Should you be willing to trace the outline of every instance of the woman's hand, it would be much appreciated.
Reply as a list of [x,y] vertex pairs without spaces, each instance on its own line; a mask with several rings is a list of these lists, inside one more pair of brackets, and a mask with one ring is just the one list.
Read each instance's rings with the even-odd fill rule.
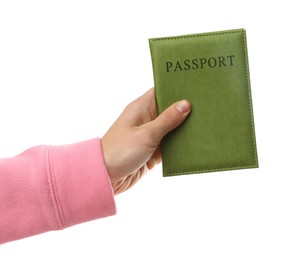
[[130,188],[146,173],[148,169],[152,169],[155,165],[161,162],[161,153],[159,147],[162,138],[169,132],[181,124],[189,114],[191,109],[190,103],[185,100],[180,101],[172,105],[157,117],[157,113],[154,89],[154,87],[143,95],[128,105],[123,112],[103,137],[101,141],[105,162],[113,188],[115,195],[120,193]]

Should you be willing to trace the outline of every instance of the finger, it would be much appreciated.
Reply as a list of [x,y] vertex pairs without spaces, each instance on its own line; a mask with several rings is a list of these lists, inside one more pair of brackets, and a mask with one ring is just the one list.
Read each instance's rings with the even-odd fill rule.
[[125,108],[123,112],[120,117],[120,119],[132,125],[140,125],[149,121],[153,120],[157,116],[156,105],[155,97],[154,88],[151,88],[145,93],[139,97],[128,104]]
[[147,165],[144,165],[135,172],[130,174],[126,177],[116,183],[113,184],[114,194],[117,195],[129,189],[133,186],[146,174],[148,170]]
[[153,155],[147,162],[147,166],[149,170],[150,170],[162,161],[162,157],[160,149],[160,148],[159,146]]
[[169,132],[179,126],[186,118],[189,114],[191,110],[191,106],[190,102],[186,100],[182,100],[172,105],[164,111],[154,120],[148,123],[147,126],[156,138],[161,139]]

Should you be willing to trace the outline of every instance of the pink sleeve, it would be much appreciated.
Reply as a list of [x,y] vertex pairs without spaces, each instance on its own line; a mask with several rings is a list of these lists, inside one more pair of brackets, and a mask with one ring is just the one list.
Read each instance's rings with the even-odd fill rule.
[[90,140],[68,145],[58,146],[50,146],[42,145],[30,148],[17,156],[10,158],[0,159],[0,244],[11,241],[38,234],[43,232],[62,229],[73,225],[103,217],[114,215],[116,211],[113,192],[104,162],[99,138],[95,138]]

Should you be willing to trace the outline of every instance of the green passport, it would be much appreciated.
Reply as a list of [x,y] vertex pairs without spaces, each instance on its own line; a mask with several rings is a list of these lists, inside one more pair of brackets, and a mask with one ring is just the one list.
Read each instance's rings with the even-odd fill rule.
[[157,107],[159,114],[173,103],[183,99],[189,100],[192,105],[192,110],[189,116],[183,124],[163,138],[161,145],[163,166],[163,175],[168,176],[249,168],[258,168],[258,162],[255,135],[249,71],[246,37],[246,33],[244,29],[224,31],[149,39],[153,70]]

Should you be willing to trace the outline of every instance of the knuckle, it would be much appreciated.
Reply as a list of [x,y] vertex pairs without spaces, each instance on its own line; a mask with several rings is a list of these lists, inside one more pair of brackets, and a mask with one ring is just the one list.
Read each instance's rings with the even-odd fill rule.
[[163,122],[167,124],[172,123],[170,122],[175,122],[176,118],[175,119],[175,114],[170,111],[167,111],[163,113],[159,116],[162,117]]

